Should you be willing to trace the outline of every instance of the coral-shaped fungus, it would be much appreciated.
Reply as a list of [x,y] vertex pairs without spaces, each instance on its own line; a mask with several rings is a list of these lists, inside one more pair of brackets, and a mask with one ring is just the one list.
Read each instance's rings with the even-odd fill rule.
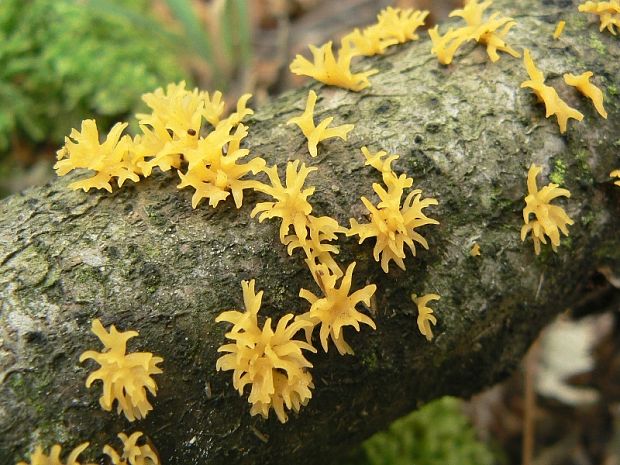
[[356,307],[360,302],[369,307],[371,298],[377,289],[376,285],[371,284],[350,294],[353,270],[355,266],[355,261],[349,265],[344,275],[340,279],[340,286],[337,287],[338,277],[331,272],[328,267],[322,264],[316,265],[313,271],[313,277],[323,293],[322,298],[305,289],[301,289],[299,295],[311,304],[309,311],[296,318],[303,321],[309,321],[313,324],[306,328],[306,336],[309,342],[315,325],[320,325],[319,336],[324,351],[328,352],[328,338],[331,338],[340,354],[353,354],[353,350],[345,340],[343,328],[347,326],[352,326],[359,332],[361,323],[366,324],[376,330],[376,325],[370,317],[358,311]]
[[394,155],[381,159],[388,154],[384,151],[373,154],[363,147],[362,151],[367,159],[367,163],[382,172],[385,188],[377,183],[373,184],[373,189],[379,197],[380,201],[375,207],[367,198],[361,197],[362,201],[370,213],[370,223],[360,224],[354,219],[350,220],[351,226],[346,235],[358,235],[360,244],[369,237],[376,237],[376,242],[373,253],[375,260],[381,259],[381,267],[387,273],[389,269],[389,263],[392,259],[402,270],[406,269],[403,261],[405,257],[404,244],[408,245],[415,257],[416,253],[415,241],[428,250],[428,244],[425,238],[415,230],[419,227],[430,224],[439,224],[437,220],[427,217],[422,210],[439,202],[432,198],[421,199],[422,192],[418,189],[413,190],[403,199],[404,189],[412,186],[413,180],[405,175],[396,176],[390,167],[391,162],[398,157]]
[[615,185],[620,187],[620,169],[618,169],[611,172],[610,175],[611,178],[618,178],[614,183]]
[[563,75],[563,78],[566,84],[574,87],[585,96],[591,100],[597,111],[603,118],[607,119],[607,113],[603,105],[603,93],[599,88],[590,82],[590,78],[594,75],[590,70],[577,76],[569,73]]
[[388,7],[378,14],[376,27],[386,39],[394,38],[400,44],[410,41],[416,40],[420,37],[416,33],[417,29],[424,25],[425,19],[428,16],[429,12],[425,10],[404,9]]
[[147,398],[147,389],[152,395],[156,395],[157,387],[153,375],[162,373],[161,369],[156,366],[164,360],[148,352],[138,352],[126,354],[126,345],[128,340],[138,335],[137,331],[119,332],[112,324],[108,333],[99,320],[95,319],[92,323],[92,331],[103,342],[104,348],[100,353],[92,350],[86,351],[79,357],[80,363],[88,359],[92,359],[99,364],[100,368],[90,374],[86,381],[86,387],[90,387],[95,380],[101,380],[103,384],[103,393],[99,400],[101,407],[107,411],[112,411],[113,402],[117,401],[117,412],[123,412],[129,421],[144,418],[152,408]]
[[[69,454],[65,462],[60,461],[61,446],[57,444],[52,447],[49,455],[44,454],[41,446],[37,446],[31,455],[29,464],[26,462],[18,462],[17,465],[81,465],[78,461],[78,456],[87,448],[89,444],[88,442],[84,442],[72,450]],[[82,465],[95,465],[94,463],[90,463]]]
[[323,83],[355,91],[359,91],[369,86],[368,77],[379,72],[374,69],[368,71],[357,73],[352,73],[350,69],[351,60],[356,54],[355,49],[351,48],[350,41],[343,41],[336,59],[332,50],[332,43],[331,41],[318,48],[312,45],[309,46],[313,56],[313,63],[302,56],[298,54],[291,64],[290,69],[294,74],[309,76]]
[[120,455],[115,449],[106,444],[103,449],[104,454],[109,456],[113,465],[159,465],[160,461],[156,451],[153,450],[149,444],[137,445],[138,439],[142,436],[143,432],[134,432],[129,437],[123,433],[119,433],[118,437],[123,443],[123,451]]
[[[567,225],[574,224],[573,220],[567,215],[562,207],[549,204],[554,199],[561,196],[570,197],[570,193],[567,189],[559,188],[557,184],[551,183],[543,187],[539,191],[536,181],[536,177],[543,169],[539,166],[532,164],[528,172],[527,184],[528,188],[528,194],[525,198],[526,206],[523,210],[524,225],[521,230],[521,238],[523,242],[531,230],[536,256],[540,253],[541,243],[546,244],[546,236],[550,239],[553,250],[556,251],[560,243],[560,232],[568,236]],[[534,219],[529,218],[533,213]]]
[[620,0],[611,0],[609,1],[587,1],[579,6],[578,9],[581,12],[595,14],[599,16],[600,26],[600,31],[606,29],[614,35],[616,35],[615,27],[620,28]]
[[436,294],[427,294],[419,297],[415,294],[411,294],[412,301],[416,304],[418,311],[417,323],[420,333],[425,336],[428,341],[432,341],[433,337],[432,329],[431,325],[436,325],[437,321],[436,317],[433,314],[433,310],[427,306],[428,302],[434,300],[439,300],[440,296]]
[[272,407],[275,411],[278,418],[283,424],[288,418],[285,408],[297,412],[311,399],[312,378],[307,369],[313,366],[304,356],[303,350],[317,352],[312,346],[304,341],[292,339],[301,330],[310,327],[312,323],[302,320],[293,320],[293,314],[287,314],[278,321],[274,331],[269,317],[260,329],[257,316],[260,309],[263,292],[255,293],[255,281],[242,281],[245,311],[232,310],[223,312],[216,318],[216,322],[227,322],[233,325],[225,337],[233,342],[222,346],[217,351],[226,353],[217,360],[216,365],[217,370],[233,370],[233,386],[242,396],[246,385],[251,385],[248,401],[252,404],[251,415],[261,414],[266,419]]
[[120,188],[128,178],[135,182],[139,181],[139,177],[136,173],[132,161],[133,142],[130,136],[126,135],[122,136],[123,130],[127,127],[127,123],[116,123],[107,136],[105,142],[100,143],[98,130],[95,121],[89,119],[82,122],[81,131],[73,129],[69,137],[65,137],[65,145],[57,153],[57,161],[54,168],[59,176],[63,176],[75,169],[81,168],[97,172],[91,177],[73,182],[68,187],[72,189],[83,189],[86,193],[90,188],[105,189],[112,193],[110,182],[114,177]]
[[386,50],[389,46],[397,44],[398,40],[394,38],[387,38],[386,33],[376,24],[365,28],[361,32],[357,27],[350,33],[344,36],[342,40],[343,42],[348,42],[348,46],[358,54],[364,56],[372,56],[380,54],[384,54]]
[[196,208],[202,199],[208,199],[211,206],[215,207],[232,193],[236,207],[241,208],[244,189],[254,188],[258,183],[252,179],[241,179],[249,173],[256,174],[264,168],[265,160],[260,157],[254,157],[244,162],[240,161],[249,155],[249,150],[240,148],[241,142],[248,135],[247,128],[240,123],[233,134],[231,122],[220,122],[215,129],[204,138],[199,139],[196,147],[185,152],[185,157],[188,163],[186,174],[179,171],[180,183],[177,188],[192,187],[196,190],[192,197],[192,207]]
[[439,62],[446,65],[451,63],[454,55],[460,46],[470,40],[474,40],[486,46],[488,57],[494,62],[500,59],[498,50],[519,58],[520,54],[506,43],[505,39],[510,30],[516,23],[511,17],[499,17],[499,13],[494,13],[485,20],[483,20],[484,11],[492,4],[491,0],[480,3],[476,0],[466,0],[464,8],[452,11],[449,16],[458,16],[464,19],[467,25],[456,29],[450,28],[444,36],[440,35],[437,27],[428,30],[433,46],[431,52],[437,55]]
[[524,63],[530,79],[521,83],[521,88],[531,88],[540,101],[545,104],[546,112],[546,118],[552,115],[556,115],[561,134],[566,131],[568,119],[572,118],[581,121],[583,118],[583,114],[567,105],[559,96],[553,87],[548,86],[544,84],[544,76],[542,72],[537,69],[531,57],[528,49],[524,49]]
[[347,124],[331,128],[327,127],[333,122],[333,117],[328,117],[321,121],[317,127],[314,123],[314,109],[317,98],[316,92],[310,90],[307,98],[306,107],[302,115],[289,119],[286,124],[296,124],[302,131],[308,142],[308,149],[312,157],[317,157],[317,147],[318,143],[329,138],[338,137],[346,141],[348,133],[354,128],[353,124]]
[[294,232],[301,241],[305,241],[307,234],[307,216],[312,212],[312,207],[307,199],[315,191],[314,187],[302,189],[307,175],[318,168],[307,168],[303,162],[299,168],[300,160],[287,163],[285,175],[285,187],[281,182],[278,174],[277,165],[263,169],[271,181],[271,185],[260,184],[254,188],[271,196],[276,201],[272,202],[259,202],[251,212],[251,218],[259,214],[259,223],[268,218],[278,217],[282,219],[280,230],[280,239],[284,244],[285,238],[289,232],[290,227],[293,226]]

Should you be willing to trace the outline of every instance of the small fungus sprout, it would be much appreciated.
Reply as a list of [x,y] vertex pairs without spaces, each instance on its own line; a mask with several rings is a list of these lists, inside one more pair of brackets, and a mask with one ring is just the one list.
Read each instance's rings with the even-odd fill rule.
[[312,157],[317,157],[317,146],[319,142],[331,138],[338,137],[345,141],[349,132],[354,128],[353,124],[347,124],[331,128],[327,127],[333,122],[333,117],[328,117],[321,121],[318,126],[315,126],[313,114],[317,98],[316,92],[310,90],[307,98],[306,107],[303,114],[287,121],[287,124],[296,124],[302,131],[308,142],[308,149]]
[[[41,446],[36,446],[34,453],[31,454],[30,463],[24,462],[18,462],[17,465],[81,465],[78,461],[78,456],[87,448],[89,444],[88,442],[84,442],[72,450],[69,454],[65,462],[62,462],[60,458],[61,446],[57,444],[52,447],[49,455],[44,454]],[[96,465],[93,463],[85,464],[82,465]]]
[[433,337],[432,329],[431,325],[436,326],[437,320],[433,313],[433,310],[427,306],[428,301],[439,300],[440,296],[436,294],[427,294],[419,297],[415,294],[411,294],[412,301],[416,304],[418,311],[417,325],[421,334],[425,336],[428,341],[432,341]]
[[577,76],[569,73],[563,75],[563,78],[566,84],[574,87],[585,96],[591,100],[597,111],[603,118],[607,119],[607,113],[603,105],[603,93],[600,88],[591,83],[590,78],[594,75],[590,70]]
[[544,84],[544,76],[542,72],[537,69],[531,57],[528,49],[524,49],[524,63],[530,79],[521,83],[521,88],[531,88],[541,102],[545,103],[546,110],[546,118],[552,115],[556,115],[561,134],[566,133],[568,119],[572,118],[581,121],[583,118],[583,114],[567,105],[559,96],[553,87],[548,86]]

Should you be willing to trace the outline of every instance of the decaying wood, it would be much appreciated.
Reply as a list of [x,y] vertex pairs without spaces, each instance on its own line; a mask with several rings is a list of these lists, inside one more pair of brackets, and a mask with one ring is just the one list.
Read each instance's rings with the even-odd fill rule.
[[[235,209],[231,199],[218,207],[190,208],[190,190],[177,191],[177,175],[161,174],[111,193],[69,192],[67,185],[75,176],[7,198],[0,205],[0,464],[24,459],[35,444],[63,443],[66,449],[89,439],[91,459],[121,431],[143,431],[158,449],[166,465],[238,463],[309,464],[328,461],[399,416],[443,394],[469,395],[509,374],[543,325],[585,293],[584,282],[601,267],[617,276],[620,272],[620,190],[609,181],[610,170],[620,167],[620,46],[617,38],[603,33],[570,2],[497,1],[493,9],[513,16],[518,23],[508,37],[512,46],[530,48],[536,61],[563,98],[585,114],[583,123],[570,122],[567,135],[560,135],[554,118],[545,121],[544,110],[529,90],[518,89],[527,76],[520,60],[505,55],[493,65],[482,47],[468,44],[449,67],[439,66],[424,32],[420,41],[392,49],[387,56],[363,60],[356,66],[380,69],[369,88],[359,94],[312,84],[319,94],[318,117],[335,115],[335,124],[356,124],[348,142],[333,139],[319,146],[319,158],[309,159],[301,132],[284,122],[303,109],[308,89],[292,92],[257,110],[250,122],[249,149],[277,164],[296,158],[319,168],[308,180],[318,188],[311,199],[317,214],[333,216],[346,226],[350,217],[365,220],[361,195],[374,198],[371,185],[381,177],[363,162],[359,146],[401,154],[394,169],[412,176],[425,195],[437,198],[440,204],[426,211],[441,224],[421,229],[431,246],[406,260],[406,272],[392,266],[386,276],[371,256],[373,241],[358,245],[353,238],[340,238],[339,263],[356,262],[356,287],[373,282],[379,287],[370,312],[379,329],[345,332],[357,355],[341,357],[333,347],[327,354],[310,355],[316,387],[310,404],[282,426],[273,415],[268,421],[249,416],[249,404],[232,389],[230,373],[215,372],[216,348],[224,342],[225,325],[213,322],[220,310],[242,307],[240,280],[254,278],[265,294],[262,316],[306,311],[308,304],[297,296],[301,287],[316,290],[299,252],[290,257],[278,240],[278,222],[259,223],[248,215],[261,194],[247,194],[242,209]],[[88,368],[77,363],[80,352],[101,346],[88,329],[94,317],[123,329],[139,329],[140,336],[129,343],[132,350],[148,350],[165,357],[154,410],[145,420],[130,424],[121,417],[98,409],[99,388],[84,388]],[[575,222],[556,255],[547,249],[536,258],[530,239],[524,244],[519,238],[527,169],[532,162],[544,166],[545,184],[549,177],[571,190],[572,198],[560,201]],[[606,90],[607,121],[600,118],[589,102],[562,83],[562,73],[593,70],[596,83]],[[410,293],[439,293],[442,299],[434,305],[439,321],[432,344],[419,334]],[[551,35],[559,18],[568,22],[560,41]],[[481,257],[469,256],[474,241],[481,245]]]

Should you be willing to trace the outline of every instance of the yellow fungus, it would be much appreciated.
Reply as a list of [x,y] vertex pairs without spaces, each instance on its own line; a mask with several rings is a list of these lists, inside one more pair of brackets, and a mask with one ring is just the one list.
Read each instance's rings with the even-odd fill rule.
[[553,38],[557,40],[561,35],[564,29],[565,25],[566,24],[564,20],[560,20],[557,24],[553,34]]
[[216,322],[227,322],[234,325],[225,337],[233,342],[221,346],[217,351],[226,353],[216,361],[216,370],[233,370],[233,386],[242,396],[246,385],[251,386],[248,402],[252,404],[251,415],[261,414],[264,418],[268,417],[269,410],[273,408],[282,424],[288,420],[284,407],[298,412],[301,406],[306,404],[312,396],[310,389],[314,387],[310,373],[306,369],[313,366],[304,356],[302,350],[317,352],[310,344],[293,338],[300,330],[313,326],[311,322],[297,319],[292,321],[294,316],[290,313],[279,319],[274,331],[271,326],[271,318],[267,318],[262,328],[259,327],[257,316],[261,306],[263,292],[255,293],[255,281],[241,281],[245,306],[245,311],[231,310],[223,312],[216,318]]
[[[29,464],[26,462],[18,462],[17,465],[81,465],[77,460],[79,455],[87,448],[89,444],[88,442],[84,442],[72,450],[64,463],[60,461],[61,446],[57,444],[52,447],[49,455],[44,454],[41,446],[37,446],[31,455]],[[85,464],[83,465],[96,465],[93,463]]]
[[387,48],[392,45],[398,44],[398,40],[394,38],[385,38],[385,32],[376,25],[372,25],[360,31],[357,27],[350,33],[344,36],[342,40],[344,42],[349,42],[351,50],[357,55],[368,56],[373,56],[379,54],[384,54]]
[[86,193],[90,188],[103,189],[112,192],[110,181],[115,177],[120,188],[127,178],[135,182],[140,180],[132,161],[133,142],[130,136],[126,135],[122,136],[122,132],[127,127],[127,123],[116,123],[110,131],[104,143],[100,144],[98,129],[94,120],[88,119],[81,122],[81,133],[74,128],[69,137],[65,137],[65,145],[57,153],[57,163],[53,166],[59,176],[63,176],[75,169],[81,168],[97,172],[92,177],[73,182],[68,187],[72,189],[83,189]]
[[531,88],[540,101],[544,102],[546,109],[546,118],[552,115],[556,115],[561,134],[566,131],[568,119],[572,118],[581,121],[583,118],[583,114],[567,105],[559,96],[553,87],[544,85],[544,76],[542,72],[537,69],[531,57],[528,49],[524,49],[524,63],[530,79],[521,83],[521,88]]
[[[561,196],[570,197],[570,193],[567,189],[559,188],[557,184],[551,183],[543,187],[539,191],[536,181],[536,177],[543,169],[539,166],[532,164],[529,169],[527,178],[528,194],[525,198],[526,206],[523,210],[523,218],[525,223],[521,230],[521,238],[523,242],[531,231],[536,255],[540,253],[540,243],[547,244],[545,236],[549,237],[554,253],[560,244],[560,232],[568,236],[567,225],[574,224],[573,220],[567,215],[562,207],[549,204],[554,199]],[[529,219],[533,213],[534,219]]]
[[428,341],[432,341],[433,337],[431,324],[436,326],[437,320],[433,314],[433,310],[427,306],[428,301],[439,300],[440,296],[436,294],[427,294],[419,297],[415,294],[411,294],[412,301],[416,304],[418,311],[417,325],[421,334],[425,336]]
[[415,33],[418,28],[424,25],[425,18],[428,16],[429,12],[425,10],[404,9],[388,7],[378,14],[376,27],[385,38],[392,38],[397,40],[397,43],[404,43],[408,41],[416,40],[420,37]]
[[315,126],[313,114],[317,96],[315,92],[310,90],[307,98],[306,107],[303,114],[297,117],[291,118],[286,124],[295,124],[300,128],[307,139],[308,143],[308,149],[312,157],[317,157],[317,147],[318,143],[329,138],[338,137],[345,141],[347,140],[347,135],[355,126],[351,124],[347,124],[335,127],[328,128],[329,124],[333,121],[333,117],[326,118],[320,122],[318,126]]
[[595,14],[599,16],[600,26],[600,31],[606,29],[614,35],[616,35],[615,27],[620,28],[620,0],[611,0],[609,1],[587,1],[579,6],[578,11],[582,12]]
[[620,169],[618,169],[611,172],[610,175],[611,178],[618,178],[614,183],[615,185],[620,187]]
[[603,118],[607,119],[607,113],[603,106],[603,94],[600,89],[589,81],[593,74],[590,70],[577,76],[569,73],[563,75],[563,78],[566,84],[577,88],[577,90],[590,99],[594,105],[597,111]]
[[478,243],[474,243],[470,251],[470,254],[472,257],[479,256],[481,255],[480,246]]
[[108,445],[104,445],[103,453],[109,457],[113,465],[160,465],[160,460],[157,454],[148,443],[140,446],[136,443],[141,436],[144,433],[137,431],[128,436],[122,432],[117,435],[123,444],[123,451],[120,455],[115,449]]
[[362,201],[370,213],[370,223],[360,225],[354,218],[350,219],[351,226],[347,232],[347,236],[356,235],[360,236],[359,243],[370,237],[376,237],[376,243],[373,251],[373,255],[376,261],[381,260],[381,266],[386,274],[389,270],[389,262],[393,260],[402,270],[406,269],[403,260],[405,256],[404,246],[406,243],[415,257],[416,253],[415,241],[428,250],[428,244],[425,238],[417,232],[416,228],[429,224],[438,224],[438,221],[428,217],[421,211],[427,207],[438,203],[434,198],[421,199],[422,190],[414,190],[409,193],[403,202],[404,189],[411,187],[413,180],[402,173],[399,177],[390,168],[392,161],[399,157],[390,155],[383,151],[372,154],[366,148],[362,148],[363,153],[370,165],[381,172],[386,188],[377,183],[373,184],[373,189],[379,197],[380,201],[375,207],[367,198],[361,197]]
[[350,41],[343,41],[336,60],[332,50],[332,43],[331,41],[317,48],[311,44],[309,47],[312,53],[314,62],[312,63],[301,55],[297,55],[291,64],[290,69],[294,74],[310,76],[317,80],[326,84],[341,87],[355,91],[359,91],[369,86],[368,77],[379,72],[374,69],[359,73],[352,73],[350,69],[351,60],[355,55],[355,51],[351,46]]
[[101,407],[107,411],[111,411],[116,400],[118,414],[122,411],[129,421],[144,418],[152,408],[147,398],[146,389],[152,394],[156,396],[157,386],[151,375],[163,373],[161,369],[156,366],[164,360],[148,352],[138,352],[126,354],[126,345],[128,340],[139,335],[136,331],[119,332],[112,324],[108,333],[99,320],[95,319],[92,323],[92,332],[100,339],[105,347],[101,353],[92,350],[86,351],[80,355],[79,362],[92,358],[101,367],[90,374],[85,382],[88,389],[95,380],[101,380],[103,384],[103,393],[99,400]]
[[319,297],[304,288],[300,290],[299,296],[307,300],[311,305],[309,311],[296,318],[301,321],[309,321],[313,324],[305,329],[307,340],[310,341],[314,325],[320,325],[319,338],[324,351],[328,352],[328,338],[331,338],[340,354],[353,354],[353,350],[344,339],[343,327],[351,326],[360,331],[360,322],[376,329],[376,325],[371,318],[358,311],[356,307],[360,302],[370,306],[370,300],[376,290],[376,285],[371,284],[350,294],[352,282],[352,274],[356,263],[352,262],[348,267],[343,277],[340,278],[340,286],[337,287],[338,277],[332,273],[326,265],[318,265],[312,275],[325,296]]

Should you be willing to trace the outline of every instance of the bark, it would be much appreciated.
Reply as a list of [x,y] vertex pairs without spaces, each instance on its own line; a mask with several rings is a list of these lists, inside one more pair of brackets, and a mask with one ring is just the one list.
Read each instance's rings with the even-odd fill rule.
[[[231,199],[218,207],[190,208],[191,190],[176,190],[176,174],[160,174],[110,193],[71,192],[67,186],[77,175],[5,199],[0,205],[0,464],[24,459],[35,444],[64,443],[65,449],[90,439],[89,456],[94,459],[106,442],[116,445],[117,432],[142,430],[158,448],[164,463],[172,465],[236,463],[307,464],[328,462],[378,429],[429,400],[447,394],[467,396],[509,374],[539,331],[552,317],[584,296],[588,277],[603,267],[617,276],[620,271],[620,189],[610,182],[609,171],[620,166],[619,42],[567,2],[497,1],[492,9],[515,17],[518,23],[509,36],[511,46],[531,48],[535,61],[564,99],[585,114],[583,123],[570,122],[566,135],[560,135],[554,116],[549,120],[531,92],[518,87],[527,77],[521,60],[504,55],[498,63],[489,63],[483,46],[466,46],[450,67],[441,66],[431,54],[426,32],[418,42],[396,47],[385,57],[365,59],[357,67],[375,67],[382,72],[371,78],[372,86],[359,94],[312,84],[320,95],[317,117],[335,116],[335,124],[356,124],[348,142],[333,139],[320,145],[318,159],[309,158],[301,131],[284,123],[304,108],[307,88],[288,93],[256,111],[250,124],[249,149],[275,164],[298,158],[319,169],[308,180],[317,190],[311,198],[315,214],[332,216],[348,227],[350,216],[365,221],[361,195],[374,199],[371,185],[381,177],[363,162],[360,145],[401,154],[394,168],[413,177],[417,188],[440,202],[426,211],[441,224],[421,229],[431,248],[406,259],[406,272],[392,266],[386,275],[372,258],[372,239],[359,246],[353,238],[340,238],[338,261],[344,265],[357,260],[354,289],[375,282],[379,288],[370,312],[378,329],[344,330],[356,355],[340,357],[335,350],[310,356],[315,387],[311,403],[282,426],[273,413],[267,421],[249,415],[249,404],[233,390],[230,372],[215,372],[216,349],[225,341],[226,324],[214,324],[215,316],[224,309],[242,308],[240,280],[255,278],[265,292],[262,317],[305,312],[309,305],[297,296],[301,287],[317,291],[299,253],[289,257],[278,239],[278,221],[259,223],[248,214],[262,194],[247,193],[242,209],[235,209]],[[77,362],[80,352],[101,347],[89,327],[93,317],[124,330],[137,328],[141,335],[130,342],[130,349],[152,351],[165,359],[153,410],[145,420],[130,424],[122,417],[99,409],[100,385],[87,390],[83,383],[92,365]],[[545,167],[541,186],[551,178],[570,190],[573,197],[560,202],[575,221],[556,255],[547,249],[535,257],[531,240],[520,242],[527,169],[532,161]],[[587,100],[562,84],[562,73],[592,70],[605,93],[609,119],[601,119]],[[435,340],[429,343],[417,332],[416,311],[409,295],[437,292]],[[550,37],[559,19],[567,19],[567,27],[560,41]],[[470,257],[472,243],[480,243],[482,256]]]

